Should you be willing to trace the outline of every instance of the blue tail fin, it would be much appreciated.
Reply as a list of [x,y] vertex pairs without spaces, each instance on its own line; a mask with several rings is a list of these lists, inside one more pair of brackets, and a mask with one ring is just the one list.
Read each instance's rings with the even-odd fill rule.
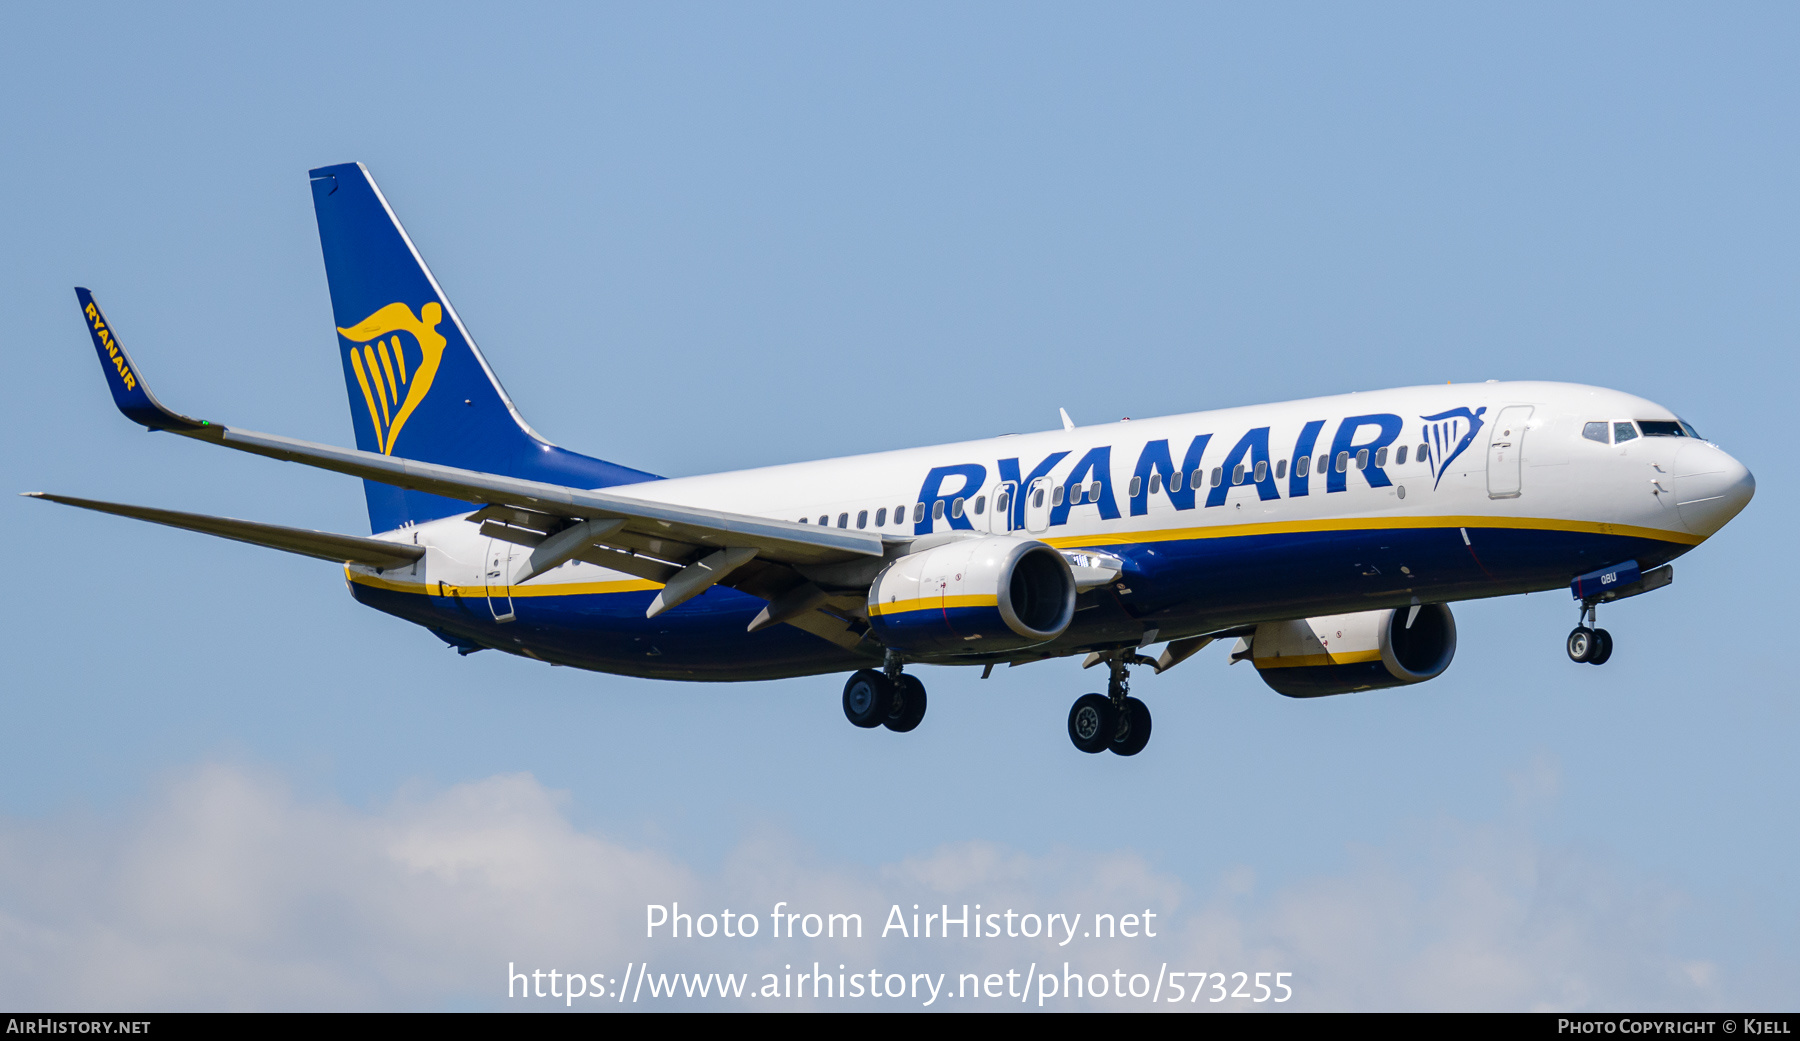
[[[593,489],[655,479],[653,475],[564,450],[536,435],[518,414],[366,169],[356,162],[309,171],[358,449],[519,478]],[[469,511],[473,504],[365,481],[371,525],[375,532]]]

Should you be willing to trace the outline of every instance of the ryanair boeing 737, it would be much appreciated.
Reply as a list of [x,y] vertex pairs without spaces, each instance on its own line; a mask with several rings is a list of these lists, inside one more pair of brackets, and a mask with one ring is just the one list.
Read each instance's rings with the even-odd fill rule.
[[1564,383],[1512,382],[1415,387],[1182,415],[1033,434],[671,480],[569,451],[540,438],[519,415],[365,167],[349,163],[310,172],[357,449],[336,448],[189,418],[159,403],[88,289],[75,290],[117,407],[137,424],[364,479],[372,538],[51,495],[38,497],[342,563],[357,601],[421,625],[463,654],[491,648],[555,664],[645,677],[729,681],[849,671],[841,703],[853,725],[911,731],[926,713],[926,689],[906,665],[1015,665],[1078,654],[1110,671],[1109,691],[1076,699],[1067,727],[1078,750],[1135,755],[1150,737],[1151,713],[1127,686],[1131,666],[1165,671],[1222,638],[1281,695],[1311,697],[1423,682],[1447,669],[1457,643],[1449,602],[1570,587],[1580,618],[1566,645],[1574,662],[1605,663],[1613,641],[1596,623],[1597,605],[1669,585],[1673,560],[1720,530],[1753,496],[1749,470],[1665,407],[1619,391]]

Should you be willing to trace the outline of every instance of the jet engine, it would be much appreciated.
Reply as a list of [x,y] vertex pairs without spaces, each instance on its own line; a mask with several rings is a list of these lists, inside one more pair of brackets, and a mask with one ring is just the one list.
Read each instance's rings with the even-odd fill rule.
[[1043,542],[1003,536],[959,540],[900,557],[883,569],[870,586],[867,603],[872,631],[888,647],[907,655],[947,657],[1009,651],[1045,643],[1060,637],[1073,619],[1077,586],[1065,557]]
[[1264,681],[1278,693],[1300,699],[1418,683],[1438,676],[1449,666],[1456,648],[1456,628],[1450,609],[1441,603],[1262,624],[1258,626],[1246,651]]

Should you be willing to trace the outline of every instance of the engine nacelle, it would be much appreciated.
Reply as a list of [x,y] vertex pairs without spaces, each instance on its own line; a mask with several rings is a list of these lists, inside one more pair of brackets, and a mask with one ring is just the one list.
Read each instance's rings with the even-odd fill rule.
[[1054,640],[1067,629],[1075,613],[1076,585],[1069,565],[1060,553],[1042,542],[1003,536],[964,539],[903,556],[887,566],[871,584],[867,604],[873,633],[887,646],[906,655],[941,657],[981,654],[1025,648]]
[[1289,697],[1315,697],[1424,682],[1441,674],[1451,662],[1457,645],[1454,619],[1446,604],[1421,605],[1408,625],[1413,608],[1389,609],[1258,625],[1248,653],[1263,680],[1274,690]]

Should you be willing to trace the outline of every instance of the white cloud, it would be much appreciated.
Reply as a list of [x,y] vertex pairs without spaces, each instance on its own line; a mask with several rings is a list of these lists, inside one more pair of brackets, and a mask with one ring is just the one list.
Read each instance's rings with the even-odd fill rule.
[[[59,1009],[544,1007],[549,1001],[505,999],[505,966],[600,974],[614,986],[628,963],[650,959],[654,971],[750,972],[810,970],[813,960],[851,972],[947,972],[952,993],[959,975],[1075,965],[1083,972],[1238,971],[1289,971],[1297,1008],[1703,1008],[1724,1003],[1730,975],[1715,963],[1672,950],[1681,897],[1533,840],[1526,825],[1439,823],[1388,850],[1353,850],[1350,867],[1264,890],[1247,867],[1194,886],[1131,852],[1064,849],[1037,856],[986,841],[952,844],[876,868],[819,859],[773,830],[748,835],[714,871],[700,872],[669,855],[577,830],[559,797],[526,775],[498,776],[365,811],[295,796],[277,777],[211,764],[167,784],[143,810],[118,820],[72,817],[40,822],[0,822],[0,1004]],[[927,913],[980,903],[983,913],[1079,913],[1086,932],[1095,912],[1156,913],[1157,939],[878,939],[890,906]],[[646,904],[678,901],[685,912],[758,912],[755,940],[644,940]],[[788,913],[860,912],[864,938],[775,938],[769,909],[783,899]],[[1523,803],[1554,798],[1554,772],[1536,764],[1518,780]],[[621,1007],[586,998],[576,1005]]]

